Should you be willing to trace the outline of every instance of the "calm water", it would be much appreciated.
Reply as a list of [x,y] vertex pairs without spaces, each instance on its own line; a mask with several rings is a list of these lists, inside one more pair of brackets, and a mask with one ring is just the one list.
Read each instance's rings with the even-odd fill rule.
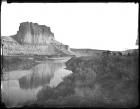
[[8,107],[19,106],[36,102],[37,98],[36,97],[37,93],[45,86],[48,85],[51,87],[56,87],[59,83],[63,81],[63,77],[64,77],[72,73],[71,71],[65,69],[65,60],[47,60],[37,65],[29,70],[20,70],[8,72],[7,71],[4,75],[4,81],[1,82],[2,100]]

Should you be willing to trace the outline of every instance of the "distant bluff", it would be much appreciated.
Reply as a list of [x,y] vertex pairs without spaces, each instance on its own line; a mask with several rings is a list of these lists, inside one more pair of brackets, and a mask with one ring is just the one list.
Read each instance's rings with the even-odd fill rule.
[[25,43],[34,44],[48,44],[54,41],[54,34],[51,32],[50,27],[48,27],[44,25],[40,25],[36,23],[28,22],[22,22],[24,23],[20,23],[19,30],[15,36],[13,36],[14,39],[21,44],[27,44]]
[[9,36],[3,36],[1,37],[2,41],[3,49],[3,55],[22,55],[20,54],[26,55],[30,54],[45,55],[60,55],[58,56],[67,55],[73,55],[73,53],[70,49],[68,45],[65,45],[55,40],[54,35],[54,33],[52,33],[50,27],[48,27],[44,25],[40,25],[36,23],[28,22],[22,22],[24,23],[20,23],[19,29],[15,35]]

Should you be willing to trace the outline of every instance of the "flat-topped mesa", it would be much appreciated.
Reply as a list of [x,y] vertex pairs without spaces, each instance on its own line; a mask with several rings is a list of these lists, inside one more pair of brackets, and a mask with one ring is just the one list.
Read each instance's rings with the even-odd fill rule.
[[73,54],[69,48],[69,46],[67,45],[65,45],[55,40],[54,35],[51,31],[50,29],[51,28],[44,25],[40,25],[36,23],[26,22],[22,22],[24,23],[20,23],[19,29],[16,35],[8,36],[7,38],[6,36],[1,38],[2,39],[3,49],[3,55],[28,55],[32,54],[43,55],[57,55],[61,56],[66,55],[73,55]]
[[13,38],[18,42],[21,44],[30,44],[39,45],[37,44],[45,45],[51,43],[54,39],[54,34],[51,32],[50,27],[48,27],[44,25],[38,25],[37,23],[27,22],[22,22],[24,23],[20,23],[19,30],[15,36]]

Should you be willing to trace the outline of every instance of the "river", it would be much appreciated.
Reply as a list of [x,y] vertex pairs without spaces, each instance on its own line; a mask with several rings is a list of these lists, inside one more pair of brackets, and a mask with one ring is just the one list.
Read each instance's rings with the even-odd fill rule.
[[65,62],[69,59],[58,60],[56,59],[48,59],[44,61],[28,70],[19,70],[7,72],[4,72],[3,78],[4,78],[2,82],[1,80],[1,88],[2,100],[5,104],[6,106],[11,107],[19,107],[27,104],[28,105],[36,102],[37,98],[36,96],[41,89],[47,85],[51,87],[55,87],[61,82],[62,82],[64,77],[72,73],[72,71],[64,69],[66,68]]

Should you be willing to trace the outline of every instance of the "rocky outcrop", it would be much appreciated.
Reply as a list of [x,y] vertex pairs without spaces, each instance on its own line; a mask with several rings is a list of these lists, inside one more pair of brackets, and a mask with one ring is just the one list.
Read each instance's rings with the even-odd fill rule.
[[16,35],[10,36],[5,36],[1,37],[2,41],[3,49],[3,55],[7,55],[24,54],[30,54],[47,55],[60,55],[65,54],[70,55],[73,53],[70,50],[68,45],[64,45],[61,43],[55,40],[54,35],[51,31],[50,29],[51,28],[44,25],[39,25],[36,23],[28,22],[24,22],[20,24],[19,29],[19,30]]
[[15,36],[13,36],[14,39],[21,44],[38,44],[36,45],[41,44],[48,44],[52,42],[53,42],[54,38],[54,34],[51,32],[50,27],[48,27],[44,25],[38,25],[37,23],[27,22],[23,22],[25,23],[21,23],[19,29],[19,30]]

